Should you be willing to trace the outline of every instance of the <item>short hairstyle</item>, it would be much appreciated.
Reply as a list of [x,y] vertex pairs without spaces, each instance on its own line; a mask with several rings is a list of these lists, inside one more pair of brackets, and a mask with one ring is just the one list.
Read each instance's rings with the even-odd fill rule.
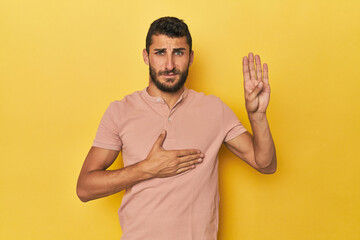
[[191,53],[192,49],[192,40],[187,24],[184,23],[184,21],[175,17],[163,17],[156,20],[151,24],[146,37],[146,50],[148,54],[149,52],[149,48],[152,43],[152,36],[162,34],[172,38],[184,37],[185,36],[187,40],[187,44],[189,45],[189,50]]

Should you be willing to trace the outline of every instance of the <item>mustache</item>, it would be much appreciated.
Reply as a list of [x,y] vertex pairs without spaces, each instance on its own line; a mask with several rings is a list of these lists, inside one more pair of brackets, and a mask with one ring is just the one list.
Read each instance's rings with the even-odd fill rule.
[[181,73],[180,70],[179,70],[175,68],[171,70],[159,71],[159,75],[163,75],[176,74],[180,74]]

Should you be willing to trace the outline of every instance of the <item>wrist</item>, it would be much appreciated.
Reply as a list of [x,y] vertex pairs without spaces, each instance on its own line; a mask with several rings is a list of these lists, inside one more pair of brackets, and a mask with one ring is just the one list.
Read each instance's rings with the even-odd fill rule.
[[137,163],[136,162],[136,166],[138,170],[144,179],[144,180],[154,178],[154,174],[151,172],[147,166],[146,161],[146,159],[144,160]]
[[249,113],[248,111],[248,117],[250,121],[260,121],[266,119],[266,112],[255,112]]

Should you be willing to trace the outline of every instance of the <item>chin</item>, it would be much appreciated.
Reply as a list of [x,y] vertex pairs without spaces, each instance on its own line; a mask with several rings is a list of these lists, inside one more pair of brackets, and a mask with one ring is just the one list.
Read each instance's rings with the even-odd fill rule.
[[166,83],[170,82],[171,83],[175,83],[179,81],[179,77],[177,76],[173,76],[175,77],[164,77],[164,82]]

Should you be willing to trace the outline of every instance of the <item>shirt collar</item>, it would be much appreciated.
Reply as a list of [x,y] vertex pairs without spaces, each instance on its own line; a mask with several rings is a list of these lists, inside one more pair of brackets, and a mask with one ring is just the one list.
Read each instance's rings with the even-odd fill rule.
[[[165,101],[160,97],[156,97],[150,96],[147,90],[148,87],[147,87],[142,90],[142,95],[147,101],[155,103],[165,103]],[[189,89],[185,87],[183,92],[174,106],[176,105],[183,100],[188,96]]]

